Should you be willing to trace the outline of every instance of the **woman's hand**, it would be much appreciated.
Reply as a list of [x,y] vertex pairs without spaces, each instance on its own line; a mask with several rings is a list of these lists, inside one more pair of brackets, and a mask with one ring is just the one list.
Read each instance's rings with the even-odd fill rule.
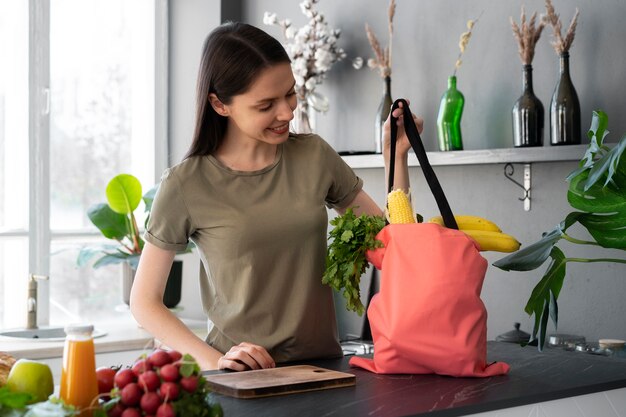
[[[393,111],[393,116],[397,118],[397,124],[398,128],[396,144],[396,159],[401,158],[405,158],[411,148],[411,146],[404,128],[403,111],[403,103],[399,103],[399,107]],[[391,141],[391,111],[388,117],[384,124],[383,135],[383,154],[386,161],[389,161]],[[423,130],[423,119],[419,118],[414,114],[412,114],[415,123],[419,133],[421,134]],[[410,102],[408,99],[407,102],[410,106]]]
[[218,360],[218,369],[228,369],[236,371],[240,371],[260,369],[271,368],[275,368],[275,362],[269,354],[266,349],[260,346],[244,342],[237,345],[235,345]]

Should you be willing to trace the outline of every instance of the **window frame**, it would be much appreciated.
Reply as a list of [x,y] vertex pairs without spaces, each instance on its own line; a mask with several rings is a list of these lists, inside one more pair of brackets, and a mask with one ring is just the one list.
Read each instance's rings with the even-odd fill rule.
[[[50,16],[51,0],[29,0],[28,22],[29,30],[28,73],[29,106],[28,110],[29,164],[29,207],[28,230],[0,230],[0,238],[28,237],[28,269],[30,273],[49,276],[50,270],[50,253],[52,240],[73,237],[100,236],[100,232],[76,229],[71,231],[51,231],[50,226],[50,191],[49,187],[50,169]],[[155,131],[155,183],[159,179],[168,162],[168,70],[169,12],[167,0],[155,0],[155,105],[154,109]],[[39,281],[38,290],[38,323],[45,325],[49,323],[49,281]]]

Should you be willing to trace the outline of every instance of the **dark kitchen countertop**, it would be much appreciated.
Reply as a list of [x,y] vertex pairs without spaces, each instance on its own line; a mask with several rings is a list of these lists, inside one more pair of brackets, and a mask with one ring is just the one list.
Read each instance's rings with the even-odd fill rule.
[[349,356],[342,359],[307,361],[307,364],[348,372],[356,375],[356,386],[255,399],[237,399],[215,394],[211,394],[222,406],[226,416],[250,417],[313,416],[359,416],[378,415],[387,417],[402,416],[458,416],[506,408],[626,387],[626,358],[601,356],[565,350],[558,348],[547,348],[542,352],[531,346],[523,348],[516,344],[497,342],[488,342],[488,361],[505,361],[512,367],[509,375],[486,378],[457,378],[433,375],[377,375],[358,368],[351,368],[348,363]]

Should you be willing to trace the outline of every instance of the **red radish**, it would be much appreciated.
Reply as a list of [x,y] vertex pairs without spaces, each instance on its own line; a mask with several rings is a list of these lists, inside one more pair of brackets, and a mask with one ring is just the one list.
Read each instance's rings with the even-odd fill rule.
[[157,349],[149,355],[148,360],[150,364],[154,367],[160,367],[173,361],[167,351],[161,349]]
[[127,408],[122,412],[121,417],[140,417],[142,416],[141,411],[136,408]]
[[160,379],[157,373],[153,370],[149,370],[139,375],[138,379],[138,383],[141,388],[145,391],[156,391],[160,384]]
[[131,369],[125,368],[127,369],[120,369],[116,374],[114,378],[114,383],[119,389],[123,389],[127,385],[136,381],[136,376]]
[[114,381],[117,370],[112,368],[106,367],[101,367],[96,370],[96,375],[98,383],[98,390],[99,394],[105,394],[110,393],[114,386]]
[[175,417],[175,413],[173,408],[171,404],[169,403],[162,403],[157,410],[156,417]]
[[147,392],[141,397],[140,406],[143,411],[147,414],[154,414],[162,403],[162,401],[158,394],[154,392]]
[[133,406],[139,403],[143,393],[141,389],[137,383],[130,383],[123,388],[121,392],[121,399],[124,404],[128,406]]
[[107,416],[110,417],[121,417],[124,410],[125,410],[125,406],[122,403],[118,402],[109,410]]
[[185,377],[181,378],[180,382],[179,382],[182,388],[186,391],[191,393],[195,392],[198,386],[198,377],[196,376],[188,376],[190,377]]
[[158,391],[160,396],[165,402],[172,401],[177,399],[179,395],[179,387],[176,383],[172,382],[163,382]]
[[161,378],[165,381],[172,382],[176,382],[179,378],[180,375],[179,370],[177,366],[172,364],[167,364],[162,367],[161,367],[159,371]]
[[171,350],[173,351],[168,351],[168,355],[170,356],[172,362],[174,362],[179,361],[182,357],[182,353],[178,352],[179,351]]
[[147,370],[152,370],[152,366],[148,361],[147,359],[138,359],[132,367],[132,371],[134,372],[136,376],[138,376],[144,372],[149,371]]

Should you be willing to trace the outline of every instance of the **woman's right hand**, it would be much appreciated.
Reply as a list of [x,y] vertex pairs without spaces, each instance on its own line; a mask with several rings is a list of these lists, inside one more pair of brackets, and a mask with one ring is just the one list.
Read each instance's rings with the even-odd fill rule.
[[259,369],[272,368],[276,367],[273,359],[269,354],[266,349],[260,346],[245,342],[235,345],[218,360],[218,369],[227,369],[237,371],[242,371]]

